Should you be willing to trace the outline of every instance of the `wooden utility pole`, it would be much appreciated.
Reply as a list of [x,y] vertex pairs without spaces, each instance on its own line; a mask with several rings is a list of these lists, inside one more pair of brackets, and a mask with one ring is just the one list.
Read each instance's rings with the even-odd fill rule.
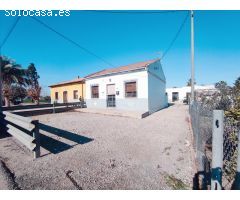
[[190,13],[191,15],[191,101],[194,101],[195,100],[194,93],[194,85],[195,81],[194,74],[194,13],[192,9]]

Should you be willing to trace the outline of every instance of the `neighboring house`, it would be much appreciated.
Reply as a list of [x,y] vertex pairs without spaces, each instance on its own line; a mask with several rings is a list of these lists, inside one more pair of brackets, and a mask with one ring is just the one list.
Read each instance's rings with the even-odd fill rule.
[[85,97],[85,81],[83,78],[79,78],[78,76],[78,78],[73,80],[59,83],[51,85],[50,87],[51,101],[53,103],[55,101],[59,103],[75,102],[79,102],[81,97],[81,99],[84,99]]
[[116,68],[107,69],[91,74],[85,77],[86,81],[86,103],[88,108],[101,108],[114,107],[118,109],[133,111],[140,111],[145,112],[152,113],[163,108],[167,106],[166,85],[166,79],[159,59],[142,62]]
[[[183,87],[178,87],[168,88],[166,89],[168,98],[168,102],[183,102],[184,99],[188,99],[190,97],[191,91],[191,86],[187,86]],[[215,90],[215,86],[213,85],[195,85],[195,89],[196,91],[203,90]]]

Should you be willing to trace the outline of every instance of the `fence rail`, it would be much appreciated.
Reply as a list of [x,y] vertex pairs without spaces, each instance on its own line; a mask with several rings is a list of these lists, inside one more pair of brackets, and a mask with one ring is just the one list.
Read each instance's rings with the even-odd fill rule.
[[34,153],[34,158],[36,158],[40,157],[40,140],[39,129],[38,124],[39,124],[38,120],[34,120],[30,118],[20,116],[7,111],[3,111],[4,118],[4,122],[3,122],[6,128],[6,131],[24,145],[31,151]]
[[15,110],[13,111],[22,110],[32,109],[47,108],[53,108],[53,106],[56,107],[60,107],[64,106],[69,107],[77,107],[81,108],[86,107],[86,105],[85,101],[81,101],[77,102],[73,102],[61,103],[57,103],[55,102],[51,104],[49,103],[45,104],[33,105],[20,105],[14,106],[16,105],[9,107],[2,107],[3,111],[11,111]]

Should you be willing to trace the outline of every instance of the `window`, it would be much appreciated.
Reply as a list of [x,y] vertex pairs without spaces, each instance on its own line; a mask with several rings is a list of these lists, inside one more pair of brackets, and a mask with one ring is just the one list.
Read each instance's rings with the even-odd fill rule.
[[99,86],[91,86],[91,97],[94,98],[99,98]]
[[73,99],[78,99],[78,92],[79,91],[75,90],[73,92]]
[[58,92],[55,92],[55,100],[58,100]]
[[125,97],[136,97],[137,95],[136,85],[136,81],[131,81],[133,82],[126,82],[125,85]]

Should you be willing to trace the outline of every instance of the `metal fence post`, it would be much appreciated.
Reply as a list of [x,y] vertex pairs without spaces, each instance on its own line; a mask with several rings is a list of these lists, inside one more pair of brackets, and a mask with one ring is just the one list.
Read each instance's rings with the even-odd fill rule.
[[224,114],[223,110],[214,110],[213,113],[213,126],[212,141],[212,166],[211,185],[211,189],[214,190],[221,190],[222,188],[222,177],[223,157],[223,135],[224,125],[223,127],[224,121]]
[[55,113],[55,100],[53,103],[53,113]]
[[33,136],[35,139],[36,148],[34,150],[34,157],[35,159],[39,157],[40,157],[40,139],[39,126],[39,122],[40,121],[36,120],[34,121],[33,122],[33,123],[35,126],[33,133]]
[[233,184],[232,187],[233,190],[240,190],[240,130],[238,133],[238,143],[237,158],[237,169],[235,179]]

